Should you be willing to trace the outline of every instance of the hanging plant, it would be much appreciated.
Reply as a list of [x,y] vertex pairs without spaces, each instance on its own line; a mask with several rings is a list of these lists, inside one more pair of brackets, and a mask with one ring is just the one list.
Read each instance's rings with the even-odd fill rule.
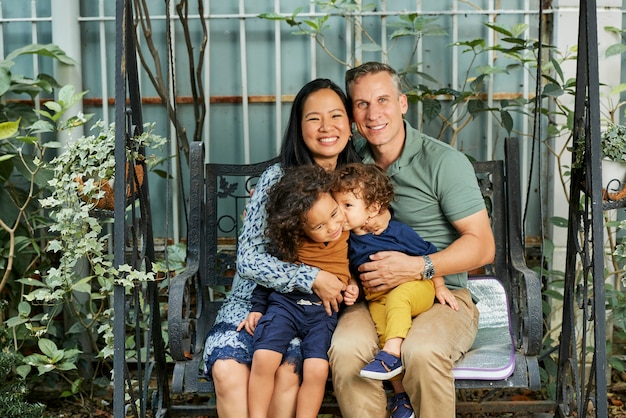
[[[114,156],[115,142],[115,132],[114,125],[105,126],[102,121],[98,121],[92,129],[97,130],[97,135],[83,136],[68,143],[66,152],[56,158],[53,162],[55,173],[55,182],[50,184],[55,187],[62,183],[71,189],[75,189],[74,193],[78,194],[84,202],[93,204],[94,208],[113,210],[115,162]],[[131,138],[127,152],[126,175],[127,179],[126,197],[129,198],[140,189],[144,180],[144,163],[151,167],[155,157],[147,158],[138,151],[142,147],[154,149],[160,148],[166,143],[165,139],[153,133],[154,124],[146,124],[144,134]],[[133,171],[129,172],[132,165]]]

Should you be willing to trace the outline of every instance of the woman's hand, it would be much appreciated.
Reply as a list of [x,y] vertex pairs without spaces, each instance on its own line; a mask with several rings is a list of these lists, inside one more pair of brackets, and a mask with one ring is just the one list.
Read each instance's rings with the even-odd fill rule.
[[262,315],[260,312],[250,312],[247,317],[247,318],[242,321],[237,327],[237,331],[240,331],[245,328],[245,329],[250,335],[254,335],[254,331]]
[[332,315],[333,311],[338,313],[339,306],[343,299],[342,292],[347,288],[339,279],[336,275],[322,270],[321,269],[313,283],[312,288],[314,292],[322,301],[328,315]]

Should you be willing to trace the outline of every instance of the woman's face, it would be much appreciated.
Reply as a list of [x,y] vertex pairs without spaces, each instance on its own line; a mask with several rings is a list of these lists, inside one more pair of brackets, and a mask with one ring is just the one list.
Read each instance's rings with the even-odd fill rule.
[[344,105],[340,97],[332,89],[324,88],[310,94],[304,102],[301,125],[302,129],[302,134],[305,144],[312,154],[313,158],[317,164],[327,169],[335,169],[338,156],[345,148],[351,135],[351,125]]

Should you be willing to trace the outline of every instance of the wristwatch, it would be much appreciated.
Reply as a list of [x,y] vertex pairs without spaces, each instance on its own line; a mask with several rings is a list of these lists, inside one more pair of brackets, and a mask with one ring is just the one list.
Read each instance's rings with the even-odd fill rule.
[[431,280],[434,276],[435,272],[434,267],[432,261],[428,255],[424,255],[423,258],[425,263],[424,268],[422,275],[423,280]]

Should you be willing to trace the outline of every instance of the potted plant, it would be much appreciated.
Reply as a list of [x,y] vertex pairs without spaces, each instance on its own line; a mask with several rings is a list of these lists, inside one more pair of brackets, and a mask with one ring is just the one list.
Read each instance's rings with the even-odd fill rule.
[[607,193],[614,194],[621,192],[626,186],[626,126],[618,124],[610,123],[602,134],[601,138],[602,154],[602,184]]

